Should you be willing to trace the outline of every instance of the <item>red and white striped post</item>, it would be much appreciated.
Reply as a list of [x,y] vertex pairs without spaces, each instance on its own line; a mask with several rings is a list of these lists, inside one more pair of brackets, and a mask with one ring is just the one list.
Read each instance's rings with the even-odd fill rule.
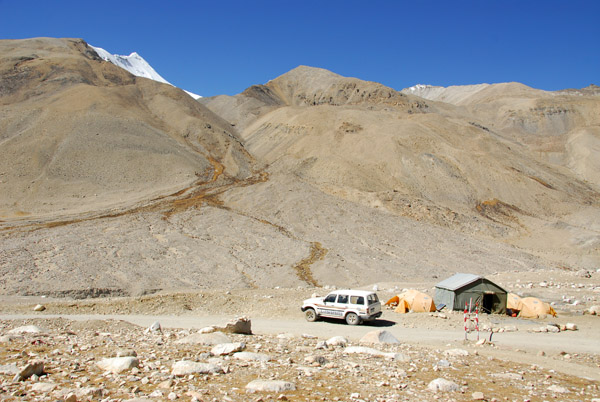
[[475,311],[475,319],[476,323],[477,337],[477,341],[479,341],[479,326],[478,315],[479,307],[478,309],[478,305],[476,302]]
[[467,339],[467,302],[465,301],[464,318],[464,324],[465,338],[465,342]]

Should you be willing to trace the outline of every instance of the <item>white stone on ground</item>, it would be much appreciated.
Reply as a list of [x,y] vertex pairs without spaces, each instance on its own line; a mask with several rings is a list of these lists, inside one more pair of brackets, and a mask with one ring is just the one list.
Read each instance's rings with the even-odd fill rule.
[[251,390],[257,391],[272,392],[277,392],[292,391],[296,390],[295,384],[290,382],[278,380],[254,380],[246,385],[246,389]]
[[433,380],[428,384],[427,388],[432,391],[437,392],[446,392],[457,391],[459,388],[458,384],[448,380],[442,378],[438,378]]
[[214,356],[219,356],[228,355],[237,352],[243,351],[246,346],[244,342],[236,342],[232,343],[227,343],[219,344],[213,347],[210,353]]
[[106,358],[96,363],[97,366],[106,371],[109,371],[113,373],[119,373],[123,371],[131,369],[139,366],[139,361],[137,357],[129,356],[125,357]]
[[214,364],[189,361],[182,360],[177,362],[173,364],[171,374],[177,376],[183,376],[193,374],[211,374],[222,373],[223,369],[219,366]]

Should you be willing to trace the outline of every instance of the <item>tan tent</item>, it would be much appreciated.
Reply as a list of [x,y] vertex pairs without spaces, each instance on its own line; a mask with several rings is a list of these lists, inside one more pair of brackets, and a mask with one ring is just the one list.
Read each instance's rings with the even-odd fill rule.
[[514,294],[510,293],[507,298],[507,308],[512,310],[514,312],[518,312],[518,316],[522,318],[544,318],[548,315],[556,316],[555,310],[548,304],[537,298],[533,297],[520,298],[520,297]]
[[436,307],[432,298],[426,294],[413,289],[412,289],[393,297],[384,304],[396,307],[395,311],[399,313],[405,313],[409,311],[418,312],[432,312],[436,311]]
[[509,293],[507,296],[507,309],[510,309],[514,311],[517,311],[521,309],[521,297],[513,293]]

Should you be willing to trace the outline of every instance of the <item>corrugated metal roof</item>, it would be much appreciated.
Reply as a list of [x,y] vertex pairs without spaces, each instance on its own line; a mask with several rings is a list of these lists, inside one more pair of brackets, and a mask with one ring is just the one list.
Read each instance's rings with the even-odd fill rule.
[[467,285],[477,280],[483,278],[477,275],[462,273],[457,273],[451,277],[444,280],[436,285],[436,288],[441,288],[451,290],[455,290]]

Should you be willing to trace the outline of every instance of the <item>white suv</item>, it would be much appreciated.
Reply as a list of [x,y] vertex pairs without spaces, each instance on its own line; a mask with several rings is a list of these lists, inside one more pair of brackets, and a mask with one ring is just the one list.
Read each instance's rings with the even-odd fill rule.
[[377,294],[371,291],[357,290],[337,290],[330,293],[324,298],[320,297],[308,299],[304,301],[301,309],[305,314],[306,320],[312,322],[322,317],[345,319],[346,322],[351,325],[357,325],[364,321],[374,320],[382,315],[381,306]]

